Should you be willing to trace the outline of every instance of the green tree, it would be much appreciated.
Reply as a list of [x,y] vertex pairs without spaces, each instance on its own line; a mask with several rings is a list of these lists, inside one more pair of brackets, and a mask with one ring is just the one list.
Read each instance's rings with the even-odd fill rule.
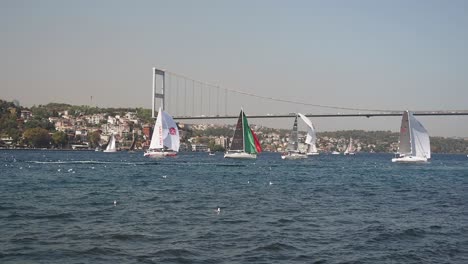
[[24,138],[26,143],[31,146],[36,147],[48,147],[50,143],[50,137],[49,133],[46,129],[37,127],[35,128],[30,128],[26,129],[23,135]]
[[91,145],[91,147],[95,147],[99,146],[99,144],[101,132],[99,130],[97,131],[92,132],[89,136],[89,141]]
[[52,136],[52,142],[55,147],[59,147],[61,148],[68,143],[68,139],[67,134],[61,131],[56,131]]

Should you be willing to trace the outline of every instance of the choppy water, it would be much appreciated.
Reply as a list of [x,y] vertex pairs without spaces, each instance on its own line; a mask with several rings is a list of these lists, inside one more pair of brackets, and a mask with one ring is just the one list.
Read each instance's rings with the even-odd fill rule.
[[[463,155],[434,155],[432,163],[423,165],[392,164],[391,155],[363,154],[349,157],[326,155],[295,161],[283,161],[278,154],[264,153],[256,161],[224,160],[221,154],[210,156],[204,153],[183,153],[177,158],[154,161],[143,157],[141,153],[119,153],[48,151],[0,151],[0,263],[468,263],[468,158]],[[219,214],[214,210],[222,208]]]

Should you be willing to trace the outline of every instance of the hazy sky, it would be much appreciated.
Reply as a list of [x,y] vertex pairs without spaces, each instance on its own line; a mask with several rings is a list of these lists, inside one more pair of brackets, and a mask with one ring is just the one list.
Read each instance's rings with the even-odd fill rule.
[[[375,109],[447,110],[468,108],[468,1],[374,1],[109,1],[42,1],[0,0],[0,98],[8,100],[16,99],[26,106],[56,102],[88,105],[93,95],[93,105],[106,106],[151,107],[152,67],[157,67],[229,88],[262,95],[326,105]],[[399,131],[400,118],[346,118],[322,119],[313,120],[319,130],[354,129]],[[419,118],[432,135],[468,137],[468,117],[429,117]],[[317,108],[276,104],[258,104],[251,100],[245,100],[232,107],[236,115],[242,103],[247,114],[303,112],[317,114]],[[250,121],[275,126],[288,127],[292,125],[292,120]]]

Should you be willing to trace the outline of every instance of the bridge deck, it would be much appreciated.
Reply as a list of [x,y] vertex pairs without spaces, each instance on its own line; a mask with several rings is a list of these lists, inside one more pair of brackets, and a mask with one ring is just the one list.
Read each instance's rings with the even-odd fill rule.
[[[403,112],[393,112],[391,113],[369,113],[347,114],[304,114],[308,117],[317,118],[340,117],[368,117],[366,118],[375,117],[384,117],[401,116]],[[468,110],[464,110],[462,111],[452,111],[448,112],[440,111],[417,111],[413,112],[414,115],[419,116],[463,116],[468,115]],[[217,115],[215,116],[177,116],[172,118],[179,120],[196,120],[219,119],[234,119],[238,118],[238,115],[228,116],[223,116]],[[292,114],[280,115],[247,115],[249,119],[258,118],[266,119],[267,118],[290,118],[296,115],[291,113]]]

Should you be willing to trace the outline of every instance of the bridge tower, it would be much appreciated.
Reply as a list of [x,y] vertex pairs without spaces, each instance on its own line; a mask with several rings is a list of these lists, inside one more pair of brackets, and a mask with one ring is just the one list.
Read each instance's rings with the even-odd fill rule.
[[155,114],[157,110],[158,112],[159,106],[157,106],[158,100],[160,100],[160,105],[163,110],[165,109],[165,70],[155,69],[157,68],[153,67],[153,87],[152,92],[153,90],[152,101],[152,117],[156,119],[156,115]]

